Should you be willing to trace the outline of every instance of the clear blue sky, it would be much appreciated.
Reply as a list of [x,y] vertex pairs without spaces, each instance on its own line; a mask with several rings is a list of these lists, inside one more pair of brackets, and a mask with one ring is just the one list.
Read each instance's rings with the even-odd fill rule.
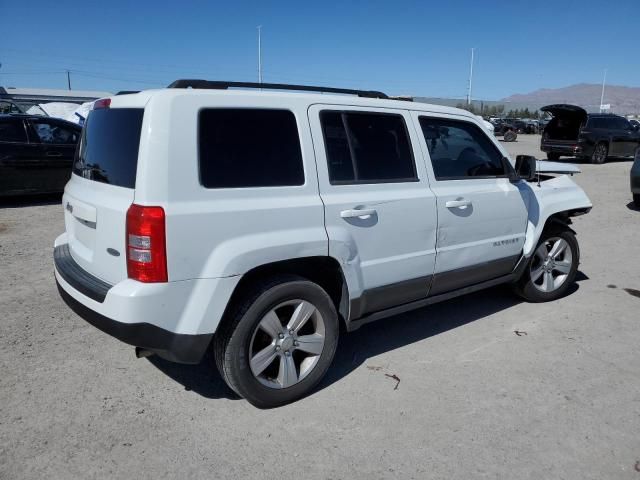
[[0,86],[66,88],[66,69],[71,70],[72,88],[115,91],[163,86],[178,78],[199,78],[248,81],[257,80],[257,25],[263,25],[263,55],[264,81],[327,85],[382,90],[392,94],[465,97],[471,47],[476,47],[473,98],[498,99],[512,94],[579,83],[601,83],[604,68],[608,68],[608,84],[640,86],[640,0],[580,1],[458,1],[314,2],[304,6],[302,1],[262,2],[169,1],[20,1],[0,0],[2,40],[0,44]]

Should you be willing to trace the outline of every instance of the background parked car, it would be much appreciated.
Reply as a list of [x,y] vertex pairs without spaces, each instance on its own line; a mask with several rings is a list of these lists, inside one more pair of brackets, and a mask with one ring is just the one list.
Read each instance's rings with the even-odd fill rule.
[[17,114],[19,115],[0,115],[0,196],[26,194],[62,192],[71,174],[71,167],[77,143],[80,137],[81,129],[78,125],[59,119],[30,115]]
[[608,157],[632,157],[640,144],[640,131],[623,117],[611,114],[589,114],[580,106],[562,104],[543,106],[542,111],[551,113],[553,117],[544,130],[541,141],[541,150],[547,153],[548,160],[557,160],[562,156],[574,156],[580,158],[589,159],[592,163],[601,164],[605,162]]
[[531,134],[537,134],[539,131],[539,124],[538,120],[529,118],[528,118],[520,120],[523,122],[524,126],[522,133]]
[[503,136],[505,142],[510,142],[517,140],[517,128],[514,124],[509,122],[504,119],[497,119],[493,121],[494,127],[494,134],[497,136]]

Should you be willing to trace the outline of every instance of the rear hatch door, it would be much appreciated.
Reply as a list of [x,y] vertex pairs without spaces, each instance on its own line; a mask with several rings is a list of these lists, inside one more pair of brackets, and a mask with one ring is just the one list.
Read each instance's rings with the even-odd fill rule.
[[543,112],[548,112],[554,117],[545,128],[543,138],[543,143],[566,144],[574,144],[577,140],[581,126],[585,124],[587,117],[587,112],[581,107],[575,105],[565,104],[553,104],[539,108]]
[[65,189],[63,200],[65,224],[71,255],[84,270],[113,285],[127,277],[125,234],[127,210],[134,200],[139,144],[144,108],[105,108],[92,111],[87,119],[74,160],[73,173]]
[[578,116],[586,118],[587,114],[586,110],[581,107],[575,105],[565,104],[554,104],[548,105],[539,109],[543,112],[547,112],[555,116]]

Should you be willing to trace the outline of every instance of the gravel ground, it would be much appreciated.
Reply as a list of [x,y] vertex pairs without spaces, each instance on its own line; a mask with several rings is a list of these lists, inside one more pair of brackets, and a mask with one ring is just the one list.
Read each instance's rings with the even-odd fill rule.
[[[175,365],[155,358],[136,360],[132,348],[115,340],[76,317],[59,299],[52,274],[52,242],[64,227],[59,198],[3,203],[0,214],[0,478],[259,478],[350,479],[371,478],[640,479],[640,328],[640,272],[640,212],[632,209],[628,178],[631,162],[618,160],[601,166],[583,165],[583,173],[575,177],[594,202],[593,212],[575,221],[582,252],[581,274],[575,291],[561,301],[536,305],[519,302],[506,288],[496,288],[375,323],[343,337],[330,374],[314,394],[292,405],[263,412],[234,396],[206,363],[196,366]],[[517,143],[505,144],[511,153],[538,153],[539,137],[522,135]]]

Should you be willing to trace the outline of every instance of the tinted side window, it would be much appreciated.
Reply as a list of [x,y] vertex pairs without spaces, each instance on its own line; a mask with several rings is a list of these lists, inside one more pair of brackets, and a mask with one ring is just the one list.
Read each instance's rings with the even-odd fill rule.
[[78,140],[78,133],[71,129],[63,127],[54,123],[50,123],[45,121],[32,121],[31,123],[41,143],[54,144],[75,144]]
[[27,142],[26,132],[25,131],[23,121],[20,119],[13,119],[15,120],[0,121],[0,142]]
[[613,127],[614,128],[620,130],[630,130],[631,128],[629,122],[625,119],[621,117],[615,117],[612,119]]
[[483,131],[473,123],[439,118],[420,117],[421,126],[429,152],[436,180],[459,179],[478,177],[492,177],[503,176],[507,174],[503,161],[503,156]]
[[322,111],[320,117],[326,149],[330,183],[335,184],[374,183],[391,183],[413,181],[417,180],[416,171],[409,138],[403,117],[396,114],[332,111]]
[[199,113],[199,163],[201,183],[205,188],[228,188],[290,186],[302,185],[304,181],[304,173],[300,143],[295,115],[289,110],[248,109],[205,109]]

